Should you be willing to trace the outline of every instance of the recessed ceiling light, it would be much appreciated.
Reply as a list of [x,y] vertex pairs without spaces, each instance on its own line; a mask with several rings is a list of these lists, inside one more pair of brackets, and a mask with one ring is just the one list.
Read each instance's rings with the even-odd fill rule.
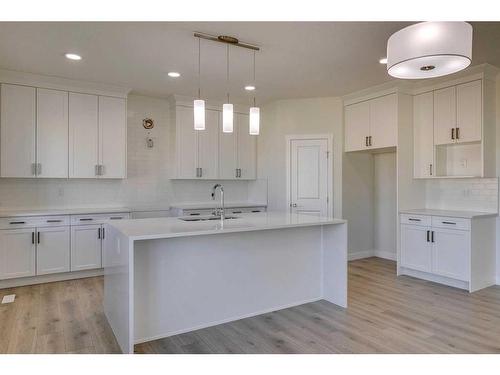
[[245,85],[245,90],[249,91],[253,91],[257,88],[255,86],[251,85],[247,85],[246,87]]
[[65,56],[67,59],[74,60],[80,60],[83,58],[80,55],[72,53],[66,53]]
[[379,63],[382,64],[387,64],[387,58],[383,58],[379,60]]
[[168,76],[173,78],[177,78],[180,77],[180,73],[176,72],[168,72]]

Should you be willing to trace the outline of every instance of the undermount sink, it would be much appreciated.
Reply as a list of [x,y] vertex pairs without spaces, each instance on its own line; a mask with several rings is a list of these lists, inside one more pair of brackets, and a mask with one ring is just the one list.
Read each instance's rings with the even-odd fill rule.
[[[206,221],[217,220],[221,220],[221,216],[219,215],[213,215],[209,216],[194,216],[184,217],[180,217],[179,220],[192,222],[197,221]],[[235,216],[231,216],[227,215],[229,216],[225,216],[225,219],[236,219],[240,217]]]

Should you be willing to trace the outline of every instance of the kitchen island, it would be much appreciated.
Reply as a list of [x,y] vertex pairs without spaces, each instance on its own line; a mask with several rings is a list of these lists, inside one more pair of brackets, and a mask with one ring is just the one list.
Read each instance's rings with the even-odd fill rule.
[[347,221],[337,219],[280,212],[254,213],[223,220],[201,220],[190,218],[186,221],[178,217],[131,220],[125,220],[106,224],[106,235],[103,250],[105,314],[123,353],[133,353],[135,344],[186,332],[322,299],[347,308]]

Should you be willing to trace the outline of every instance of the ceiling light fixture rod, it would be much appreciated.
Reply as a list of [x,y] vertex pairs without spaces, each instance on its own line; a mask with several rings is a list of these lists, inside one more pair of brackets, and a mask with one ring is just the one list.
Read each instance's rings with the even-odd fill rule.
[[250,49],[256,51],[260,51],[260,47],[250,44],[242,42],[241,42],[236,38],[228,36],[220,35],[221,36],[216,36],[208,34],[198,32],[194,32],[194,37],[200,38],[217,42],[226,44],[230,44],[239,47]]

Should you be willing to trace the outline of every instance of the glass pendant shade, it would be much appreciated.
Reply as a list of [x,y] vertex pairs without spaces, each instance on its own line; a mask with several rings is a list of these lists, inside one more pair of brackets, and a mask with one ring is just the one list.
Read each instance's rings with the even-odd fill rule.
[[194,109],[194,129],[197,130],[205,130],[205,101],[200,99],[198,99],[193,101]]
[[420,79],[438,77],[454,73],[464,69],[471,64],[472,52],[472,26],[465,22],[422,22],[407,27],[393,34],[389,39],[387,45],[387,66],[388,74],[396,78],[409,79]]
[[223,125],[223,129],[222,129],[224,133],[232,133],[233,131],[233,104],[225,103],[227,104],[223,104],[223,120],[222,118]]
[[252,135],[259,135],[260,131],[260,108],[258,107],[251,107],[249,111],[249,134]]

